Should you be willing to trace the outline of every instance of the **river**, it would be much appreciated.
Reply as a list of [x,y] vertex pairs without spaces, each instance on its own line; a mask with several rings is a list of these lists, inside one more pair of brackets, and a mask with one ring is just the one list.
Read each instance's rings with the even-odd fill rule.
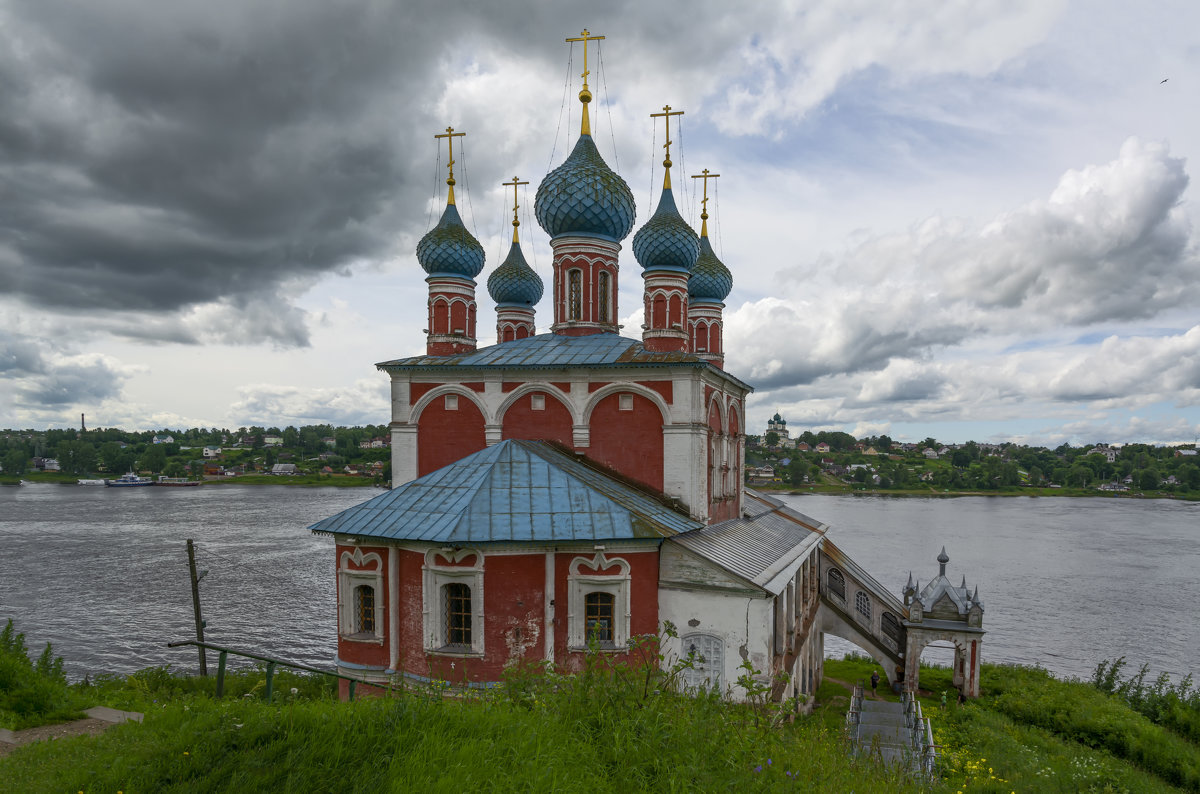
[[[0,489],[0,622],[12,616],[35,652],[51,641],[73,679],[101,671],[127,673],[147,666],[169,664],[188,671],[197,667],[194,649],[167,649],[167,641],[194,638],[185,540],[195,538],[199,568],[208,571],[200,587],[208,641],[329,668],[334,657],[334,558],[331,538],[310,534],[308,524],[378,494],[375,490],[273,486],[120,489],[28,484]],[[1099,659],[1121,657],[1178,675],[1192,669],[1200,655],[1200,504],[1129,499],[975,498],[932,499],[809,495],[785,497],[794,508],[832,525],[829,536],[885,585],[899,593],[910,571],[924,583],[937,571],[936,555],[945,544],[954,582],[964,574],[985,603],[984,660],[1038,664],[1061,676],[1088,676]],[[844,648],[831,641],[826,648],[839,654]],[[924,658],[943,662],[934,648]]]

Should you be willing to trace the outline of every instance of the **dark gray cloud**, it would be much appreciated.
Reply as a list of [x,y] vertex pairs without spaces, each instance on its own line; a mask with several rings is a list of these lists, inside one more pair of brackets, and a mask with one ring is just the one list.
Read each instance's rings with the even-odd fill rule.
[[6,397],[42,409],[84,403],[94,404],[118,395],[127,375],[109,359],[97,354],[69,356],[57,350],[48,349],[45,341],[6,331],[0,329],[0,371],[7,393]]

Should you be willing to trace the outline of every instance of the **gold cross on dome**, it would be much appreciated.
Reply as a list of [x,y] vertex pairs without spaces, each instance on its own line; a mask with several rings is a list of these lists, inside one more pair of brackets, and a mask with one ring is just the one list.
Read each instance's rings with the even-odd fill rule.
[[583,42],[584,58],[584,70],[582,74],[582,88],[579,95],[579,99],[583,105],[583,110],[581,124],[581,134],[590,136],[590,120],[587,105],[592,100],[592,95],[589,89],[587,79],[590,72],[588,68],[588,50],[587,45],[588,41],[596,41],[603,40],[605,36],[594,36],[585,28],[578,37],[565,39],[567,43]]
[[702,173],[697,175],[692,175],[693,180],[699,178],[704,180],[703,185],[702,212],[701,216],[702,224],[701,236],[707,236],[707,228],[706,224],[709,216],[707,212],[707,181],[711,178],[715,179],[721,176],[720,174],[714,174],[710,173],[709,169],[703,169]]
[[663,146],[666,151],[665,158],[663,164],[665,169],[664,184],[664,189],[668,189],[671,187],[669,171],[672,164],[670,157],[670,152],[669,148],[672,142],[670,138],[669,125],[669,120],[671,116],[680,116],[684,114],[684,111],[673,111],[670,105],[663,105],[663,112],[650,114],[651,118],[663,117],[665,121],[666,131],[666,140]]
[[444,138],[448,140],[449,154],[448,164],[449,174],[446,182],[449,187],[447,203],[451,205],[455,204],[454,189],[455,182],[453,170],[453,166],[455,162],[453,155],[453,137],[465,137],[465,132],[455,132],[453,127],[448,126],[445,133],[441,134],[435,134],[435,139],[440,139]]
[[517,190],[519,185],[528,185],[529,181],[519,181],[519,177],[515,176],[511,182],[501,183],[505,186],[512,186],[514,190],[514,204],[513,208],[514,216],[512,223],[514,228],[513,237],[513,243],[518,243],[518,228],[520,224],[517,214],[519,207]]

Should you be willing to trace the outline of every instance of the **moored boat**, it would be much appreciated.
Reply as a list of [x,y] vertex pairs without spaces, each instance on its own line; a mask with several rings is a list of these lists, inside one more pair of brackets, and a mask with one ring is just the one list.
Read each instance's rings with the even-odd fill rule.
[[131,472],[122,475],[118,478],[114,480],[106,480],[105,485],[112,487],[134,487],[151,486],[155,484],[153,479],[141,477]]
[[103,479],[94,479],[83,478],[78,479],[77,484],[81,486],[105,486],[107,481]]
[[155,484],[159,486],[185,487],[192,486],[198,486],[202,484],[202,481],[196,480],[190,480],[183,478],[160,476]]

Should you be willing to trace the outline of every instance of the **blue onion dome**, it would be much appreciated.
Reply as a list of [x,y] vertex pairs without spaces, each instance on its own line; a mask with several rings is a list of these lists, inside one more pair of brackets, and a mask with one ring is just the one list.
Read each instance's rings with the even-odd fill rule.
[[514,241],[506,258],[490,275],[487,282],[489,294],[498,305],[518,305],[531,307],[536,305],[543,295],[543,282],[528,264],[523,256],[519,243]]
[[439,223],[422,238],[416,248],[418,262],[428,274],[445,274],[473,278],[483,270],[485,258],[484,249],[465,227],[454,204],[448,203]]
[[700,249],[699,237],[680,215],[676,207],[671,189],[667,186],[662,192],[658,208],[650,219],[634,236],[632,247],[635,257],[644,270],[663,270],[690,271],[696,262]]
[[689,299],[723,302],[732,290],[733,280],[730,272],[715,254],[706,235],[700,238],[700,252],[692,269],[688,282]]
[[633,194],[625,181],[608,167],[600,155],[590,135],[583,134],[568,158],[541,181],[536,194],[535,213],[540,225],[551,238],[573,234],[599,235],[617,241],[624,239],[632,228],[636,212]]

